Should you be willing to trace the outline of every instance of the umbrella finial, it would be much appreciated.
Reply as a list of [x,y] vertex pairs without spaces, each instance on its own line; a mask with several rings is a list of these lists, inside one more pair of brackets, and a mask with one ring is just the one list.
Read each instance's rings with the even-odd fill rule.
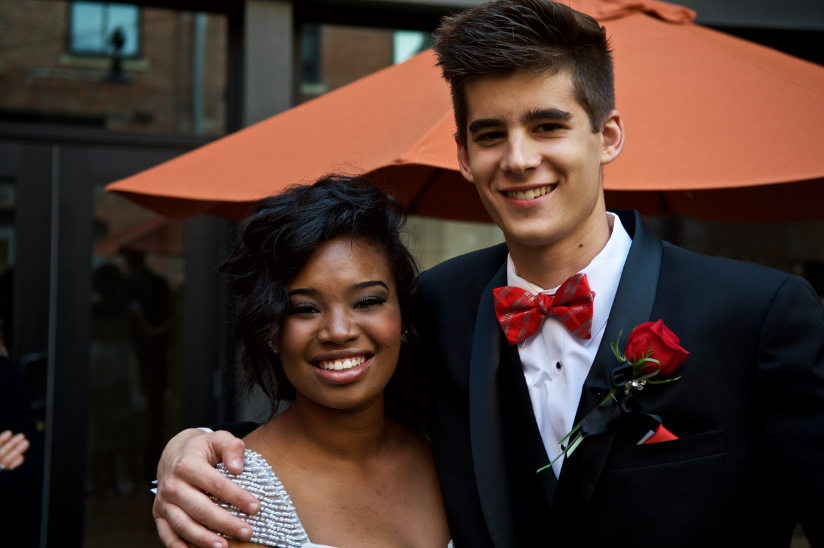
[[567,0],[566,4],[577,11],[587,14],[599,21],[604,21],[616,19],[636,13],[643,13],[670,23],[679,24],[688,24],[693,22],[696,16],[696,12],[686,7],[671,3],[654,0]]

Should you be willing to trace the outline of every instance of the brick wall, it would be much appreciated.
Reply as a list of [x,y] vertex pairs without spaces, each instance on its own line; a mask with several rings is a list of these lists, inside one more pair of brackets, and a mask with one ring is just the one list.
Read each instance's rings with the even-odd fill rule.
[[325,25],[321,29],[321,79],[329,91],[388,66],[393,63],[393,34],[391,30]]
[[[141,51],[138,59],[125,59],[123,64],[125,81],[110,81],[111,60],[104,57],[69,54],[69,3],[50,0],[3,0],[0,4],[0,118],[27,121],[42,120],[92,124],[115,130],[161,132],[191,132],[193,127],[192,98],[192,74],[194,14],[169,10],[143,8],[140,15]],[[204,131],[209,134],[222,134],[225,126],[226,22],[224,17],[209,15],[207,19],[203,89]]]

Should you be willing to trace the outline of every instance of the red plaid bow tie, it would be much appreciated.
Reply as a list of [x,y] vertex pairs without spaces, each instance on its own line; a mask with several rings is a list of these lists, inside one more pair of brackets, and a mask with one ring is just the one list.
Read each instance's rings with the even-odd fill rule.
[[494,290],[494,303],[496,315],[511,346],[525,340],[537,332],[544,316],[553,314],[558,317],[570,332],[578,338],[587,339],[591,337],[594,292],[590,290],[586,275],[579,273],[565,281],[554,295],[539,294],[535,295],[523,289],[511,286],[505,286]]

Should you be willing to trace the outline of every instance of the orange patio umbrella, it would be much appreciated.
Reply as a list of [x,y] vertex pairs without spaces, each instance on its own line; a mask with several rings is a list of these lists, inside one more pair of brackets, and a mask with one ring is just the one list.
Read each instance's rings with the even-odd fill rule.
[[[658,1],[604,0],[570,0],[571,7],[595,16],[606,28],[615,52],[617,106],[625,121],[627,141],[621,156],[604,170],[608,207],[635,208],[646,214],[673,214],[734,221],[773,221],[824,218],[824,67],[693,24],[694,11]],[[307,183],[330,171],[374,172],[377,182],[398,198],[411,214],[465,220],[489,220],[473,188],[458,173],[448,89],[434,65],[434,56],[428,51],[285,112],[107,187],[167,216],[180,218],[204,213],[241,218],[253,201],[296,183]]]

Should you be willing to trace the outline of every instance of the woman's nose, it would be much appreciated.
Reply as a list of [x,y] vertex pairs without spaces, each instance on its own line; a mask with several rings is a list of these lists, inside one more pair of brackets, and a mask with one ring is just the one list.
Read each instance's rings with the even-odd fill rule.
[[346,311],[336,310],[332,310],[327,313],[320,332],[319,337],[322,342],[331,342],[337,344],[341,344],[356,337],[357,333],[357,326],[350,314]]

